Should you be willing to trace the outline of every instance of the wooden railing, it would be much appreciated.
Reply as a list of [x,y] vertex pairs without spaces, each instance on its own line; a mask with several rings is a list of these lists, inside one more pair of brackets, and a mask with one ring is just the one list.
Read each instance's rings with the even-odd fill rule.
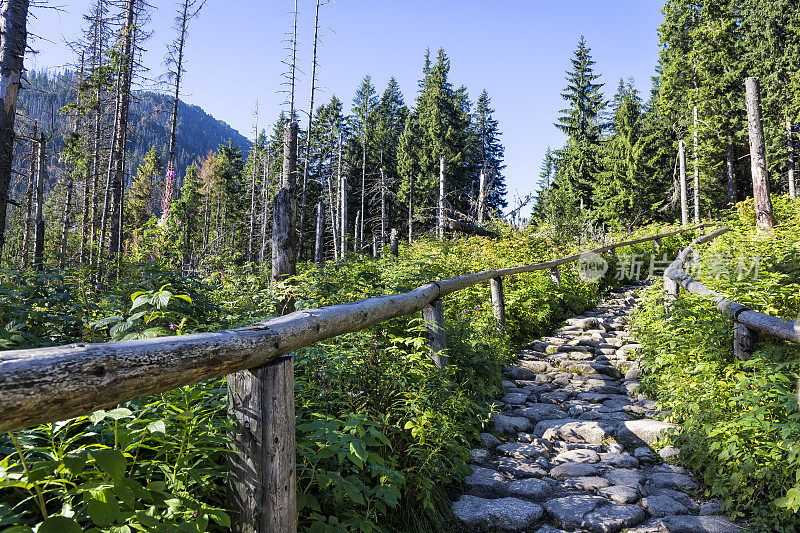
[[688,258],[696,254],[698,245],[707,242],[728,231],[729,227],[723,227],[697,239],[679,253],[677,257],[664,272],[665,294],[668,302],[677,298],[681,287],[693,293],[712,299],[720,311],[734,320],[734,354],[741,359],[749,358],[755,348],[758,333],[761,333],[800,344],[800,322],[771,316],[750,309],[743,305],[731,300],[725,295],[709,289],[702,283],[691,278],[683,269],[683,265]]
[[[0,433],[70,418],[149,395],[285,360],[288,354],[317,342],[347,333],[359,331],[386,320],[422,311],[426,322],[432,359],[440,369],[448,363],[442,297],[485,282],[490,282],[494,316],[502,327],[506,323],[502,277],[548,269],[555,284],[560,282],[558,267],[581,259],[587,251],[547,262],[476,273],[424,284],[408,292],[315,309],[305,309],[242,329],[101,344],[73,344],[65,346],[0,352]],[[294,464],[268,468],[271,479],[236,479],[249,471],[245,468],[234,469],[231,476],[233,486],[246,487],[248,515],[270,523],[252,524],[250,520],[240,521],[237,531],[288,531],[292,529],[294,510],[294,491],[274,497],[290,504],[277,506],[293,518],[275,517],[275,511],[266,512],[258,500],[272,497],[268,495],[252,496],[253,490],[286,491],[286,487],[293,487]],[[266,429],[291,433],[290,446],[293,451],[294,412],[290,408],[276,420],[276,414],[264,412],[264,405],[251,398],[242,431],[257,432],[251,425],[268,420],[272,426]],[[661,239],[709,226],[701,224],[695,226],[597,248],[588,252],[599,254],[625,246],[652,241],[660,247]],[[278,400],[290,405],[294,402],[292,384],[277,383],[271,393],[284,395]],[[252,438],[257,440],[266,435],[262,426],[260,435]],[[289,476],[293,483],[282,483]]]

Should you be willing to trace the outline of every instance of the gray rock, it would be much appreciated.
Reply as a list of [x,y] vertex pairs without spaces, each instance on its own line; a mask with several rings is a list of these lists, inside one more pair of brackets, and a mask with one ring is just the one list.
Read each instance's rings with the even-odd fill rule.
[[[667,496],[678,502],[690,510],[693,515],[699,508],[699,505],[690,497],[684,493],[677,490],[665,488],[657,489],[650,486],[650,492],[646,495],[651,496]],[[709,514],[719,514],[717,513],[706,513]]]
[[537,423],[546,420],[554,420],[567,418],[567,413],[557,405],[549,403],[540,403],[514,410],[512,415],[519,417],[523,417]]
[[550,484],[543,480],[535,478],[529,478],[520,480],[512,481],[508,486],[508,493],[513,495],[535,500],[540,500],[544,499],[551,494],[553,489]]
[[689,509],[679,502],[666,495],[656,495],[643,498],[641,503],[643,508],[647,510],[652,517],[659,518],[671,515],[682,515],[688,513]]
[[632,456],[626,453],[606,453],[604,454],[600,454],[600,458],[602,462],[610,466],[621,468],[638,468],[640,464],[639,460]]
[[722,512],[722,502],[719,500],[711,500],[704,503],[699,506],[699,515],[711,515],[718,514]]
[[517,388],[517,384],[514,382],[506,380],[501,381],[501,386],[508,389],[509,388]]
[[576,449],[560,453],[551,459],[552,464],[556,465],[568,462],[581,463],[596,463],[600,461],[600,457],[597,452],[589,449]]
[[498,438],[491,434],[487,433],[481,433],[479,436],[481,443],[488,449],[493,449],[497,446],[501,444],[501,442]]
[[526,432],[531,428],[532,424],[530,420],[526,418],[509,416],[498,413],[494,413],[492,416],[493,428],[498,432],[510,435],[515,435],[520,432]]
[[600,321],[595,317],[576,317],[574,318],[567,319],[567,323],[572,326],[576,326],[581,329],[586,330],[600,328]]
[[557,389],[551,392],[544,393],[539,395],[540,402],[555,404],[559,404],[563,403],[572,397],[574,393],[570,391]]
[[638,489],[632,487],[621,485],[616,485],[604,488],[598,491],[598,494],[610,500],[615,503],[622,504],[632,504],[637,502],[640,498],[640,494]]
[[504,395],[500,400],[504,403],[514,405],[520,405],[525,404],[528,398],[528,393],[523,393],[511,392]]
[[[535,361],[525,361],[521,363],[522,367],[530,370],[537,374],[540,374],[553,371],[553,367],[545,361],[541,360],[537,360]],[[538,354],[542,358],[546,358],[546,354]]]
[[520,531],[527,528],[540,519],[543,513],[542,507],[534,503],[510,497],[491,500],[468,495],[459,498],[452,506],[453,514],[468,526],[480,528],[496,528],[508,531]]
[[641,446],[634,450],[634,456],[641,461],[650,462],[654,462],[656,457],[654,453],[649,447],[645,446]]
[[614,485],[622,485],[638,489],[644,480],[644,476],[640,471],[629,469],[617,468],[608,471],[604,473],[604,477],[610,481]]
[[649,478],[650,482],[657,488],[668,488],[680,490],[694,490],[698,488],[698,485],[689,475],[676,473],[657,472],[650,474]]
[[505,494],[507,488],[506,483],[506,478],[497,471],[473,465],[470,465],[473,473],[466,477],[465,481],[473,495],[484,497],[493,497]]
[[610,484],[608,480],[598,476],[582,476],[578,477],[570,477],[563,480],[562,485],[566,490],[571,490],[596,491],[603,488],[609,487]]
[[516,443],[508,443],[497,446],[496,451],[500,452],[508,456],[524,459],[533,459],[542,456],[549,457],[549,451],[545,448],[536,444],[530,443]]
[[543,421],[538,423],[534,429],[534,433],[549,440],[557,439],[575,443],[580,443],[601,444],[603,440],[610,436],[614,426],[608,423],[593,421],[586,421],[571,419],[565,419],[557,421]]
[[607,445],[607,452],[611,454],[618,454],[623,453],[625,449],[623,448],[625,447],[620,444],[615,442]]
[[596,496],[570,496],[551,500],[545,504],[546,511],[558,522],[561,527],[568,529],[581,529],[596,533],[616,532],[626,527],[634,526],[644,521],[646,516],[642,509],[631,505],[613,505],[603,498]]
[[544,525],[535,532],[536,533],[568,533],[563,530],[555,528],[549,525]]
[[474,449],[470,450],[471,459],[473,463],[482,464],[489,460],[490,456],[489,452],[487,450],[478,448],[480,449]]
[[568,477],[576,477],[595,476],[599,474],[599,471],[597,467],[591,464],[585,463],[564,463],[552,468],[550,472],[550,476],[556,479],[562,480]]
[[669,533],[736,533],[742,531],[742,528],[732,523],[725,518],[720,516],[696,516],[679,515],[675,516],[668,516],[660,519]]
[[626,380],[632,380],[641,378],[642,374],[642,370],[640,366],[634,365],[628,370],[624,376]]
[[617,438],[622,442],[628,442],[634,444],[641,444],[652,445],[656,440],[664,435],[667,430],[673,429],[677,429],[678,425],[655,420],[645,419],[639,420],[632,420],[621,423],[618,429]]
[[497,470],[515,479],[519,479],[544,476],[548,473],[537,463],[521,459],[506,457],[497,458],[496,464]]
[[513,380],[532,380],[535,376],[535,372],[529,369],[518,366],[510,366],[504,368],[504,374],[508,379]]
[[658,455],[665,461],[670,460],[677,460],[680,454],[680,451],[677,447],[670,445],[664,447],[658,451]]

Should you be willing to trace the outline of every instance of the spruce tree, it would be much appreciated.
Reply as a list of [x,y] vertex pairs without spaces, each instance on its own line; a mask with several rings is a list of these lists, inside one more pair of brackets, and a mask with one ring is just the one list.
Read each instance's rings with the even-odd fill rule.
[[476,108],[472,118],[472,136],[480,172],[484,172],[486,183],[486,204],[487,212],[499,212],[502,208],[507,206],[505,180],[503,171],[506,167],[503,161],[504,157],[504,148],[500,141],[501,134],[498,121],[493,116],[494,111],[491,107],[491,100],[485,88],[481,93],[476,103]]

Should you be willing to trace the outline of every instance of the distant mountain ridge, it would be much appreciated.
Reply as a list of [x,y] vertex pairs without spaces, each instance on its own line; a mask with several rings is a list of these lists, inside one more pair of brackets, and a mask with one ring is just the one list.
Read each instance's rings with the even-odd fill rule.
[[[207,113],[201,107],[179,101],[178,110],[178,129],[175,154],[176,168],[179,179],[183,177],[186,167],[198,158],[230,141],[247,155],[252,143],[231,126]],[[129,121],[128,164],[128,174],[134,173],[149,149],[155,146],[165,163],[168,148],[170,114],[172,106],[172,97],[150,91],[135,91],[132,102]],[[75,101],[74,72],[53,73],[32,71],[27,74],[28,88],[20,93],[19,106],[21,113],[28,116],[29,120],[35,121],[48,132],[53,125],[55,145],[60,146],[63,141],[67,120],[58,112],[62,107]]]

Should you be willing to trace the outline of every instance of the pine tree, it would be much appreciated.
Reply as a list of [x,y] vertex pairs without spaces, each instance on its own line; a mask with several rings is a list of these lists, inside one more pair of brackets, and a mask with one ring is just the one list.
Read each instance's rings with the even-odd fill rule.
[[573,68],[567,72],[567,84],[562,96],[569,106],[561,111],[561,115],[555,124],[557,128],[566,134],[568,138],[566,147],[557,152],[559,178],[565,181],[577,196],[576,200],[583,201],[585,207],[590,208],[592,192],[599,172],[599,156],[600,138],[603,132],[603,114],[606,104],[600,91],[603,85],[595,82],[600,76],[594,73],[591,52],[582,35],[571,63]]
[[143,162],[139,167],[131,185],[127,192],[127,198],[125,209],[126,224],[132,231],[136,231],[143,227],[150,218],[158,214],[155,208],[158,198],[156,183],[160,181],[162,166],[159,156],[155,148],[151,148]]
[[[500,141],[499,123],[493,116],[494,111],[491,107],[491,100],[485,88],[477,100],[472,122],[472,135],[480,169],[484,176],[486,192],[485,197],[485,205],[488,211],[498,213],[502,208],[507,206],[505,180],[502,172],[506,167],[503,161],[504,157],[504,148]],[[477,198],[481,196],[478,190]]]

